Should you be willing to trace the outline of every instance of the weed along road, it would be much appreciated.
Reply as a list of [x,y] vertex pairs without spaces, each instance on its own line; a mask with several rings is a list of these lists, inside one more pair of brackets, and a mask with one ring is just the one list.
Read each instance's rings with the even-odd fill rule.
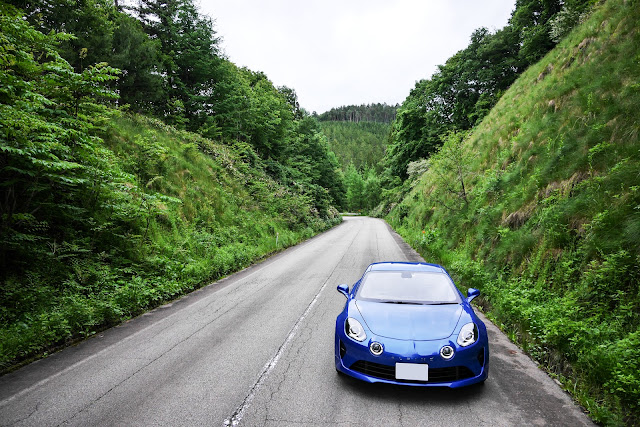
[[67,349],[0,378],[0,426],[179,425],[357,425],[591,425],[590,421],[562,390],[487,320],[491,350],[491,372],[486,384],[458,390],[370,385],[336,375],[334,364],[334,322],[346,299],[334,289],[341,283],[353,284],[371,261],[418,261],[422,259],[380,220],[354,216],[332,230],[228,278]]

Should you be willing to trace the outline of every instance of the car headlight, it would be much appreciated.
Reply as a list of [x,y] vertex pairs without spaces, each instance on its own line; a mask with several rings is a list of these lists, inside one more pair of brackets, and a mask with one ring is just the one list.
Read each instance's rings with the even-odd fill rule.
[[366,334],[363,327],[358,320],[348,317],[345,323],[345,331],[348,336],[353,339],[360,342],[364,341],[366,338]]
[[478,331],[477,326],[473,323],[467,323],[462,327],[457,339],[457,343],[462,347],[465,347],[470,345],[477,341],[478,337]]

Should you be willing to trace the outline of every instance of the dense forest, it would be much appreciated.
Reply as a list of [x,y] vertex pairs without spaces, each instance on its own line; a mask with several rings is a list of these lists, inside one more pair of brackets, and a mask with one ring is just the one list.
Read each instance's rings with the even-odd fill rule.
[[335,153],[341,165],[343,172],[351,162],[359,170],[370,168],[374,168],[377,173],[382,173],[381,161],[384,156],[390,129],[390,124],[371,122],[326,121],[320,123],[321,130],[326,137],[331,151]]
[[[362,121],[331,120],[320,122],[321,129],[327,140],[331,151],[335,153],[343,172],[346,192],[342,207],[351,212],[366,212],[376,207],[381,201],[380,193],[381,189],[380,174],[383,170],[382,162],[387,144],[390,128],[390,124],[371,121]],[[377,105],[356,107],[344,107],[345,111],[359,107],[363,117],[376,117]]]
[[210,19],[199,14],[192,0],[144,0],[125,12],[110,0],[15,1],[10,4],[0,2],[0,287],[0,369],[5,370],[22,361],[107,327],[237,270],[274,251],[296,243],[340,221],[336,208],[342,208],[346,192],[342,173],[316,119],[304,114],[292,89],[274,86],[265,74],[237,67],[220,53],[219,42]]
[[492,34],[483,29],[474,32],[469,46],[449,59],[431,78],[419,82],[398,110],[382,173],[383,201],[373,212],[385,217],[397,231],[428,260],[446,265],[460,285],[478,288],[484,295],[480,302],[486,314],[572,394],[597,422],[608,425],[637,425],[640,421],[640,179],[639,103],[640,7],[637,1],[613,0],[598,3],[519,0],[508,26]]
[[354,105],[333,108],[317,116],[320,121],[357,122],[372,122],[389,124],[395,119],[396,115],[397,106],[390,106],[385,103],[377,103],[375,104],[363,104],[358,106]]

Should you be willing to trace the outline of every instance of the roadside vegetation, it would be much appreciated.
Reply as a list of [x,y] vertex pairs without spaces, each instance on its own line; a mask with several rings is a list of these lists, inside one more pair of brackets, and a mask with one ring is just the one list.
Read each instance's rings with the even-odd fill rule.
[[[553,50],[521,74],[482,120],[474,127],[445,129],[437,135],[442,143],[426,157],[406,163],[403,186],[387,191],[387,198],[378,210],[429,261],[445,264],[463,286],[479,288],[485,296],[479,301],[486,313],[588,410],[595,421],[608,425],[640,424],[640,110],[640,31],[640,8],[637,1],[609,0],[596,6],[588,19],[567,34]],[[410,95],[407,105],[400,108],[393,132],[399,136],[414,95]],[[428,146],[431,133],[415,140]]]
[[[199,16],[190,1],[173,2],[173,14],[149,1],[138,19],[123,13],[108,1],[87,1],[80,8],[73,4],[41,2],[24,3],[25,11],[0,2],[0,372],[120,322],[238,270],[275,251],[294,244],[340,222],[336,207],[341,207],[344,185],[335,155],[330,152],[317,120],[300,111],[293,90],[274,87],[264,74],[240,69],[219,54],[210,21]],[[171,57],[168,50],[179,44],[185,57]],[[62,33],[82,21],[77,35]],[[201,69],[193,69],[194,54]]]

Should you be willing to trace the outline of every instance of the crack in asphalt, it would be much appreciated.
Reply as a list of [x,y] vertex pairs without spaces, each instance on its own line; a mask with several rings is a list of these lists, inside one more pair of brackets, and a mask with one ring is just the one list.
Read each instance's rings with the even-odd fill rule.
[[300,318],[296,321],[289,334],[274,356],[270,359],[264,367],[256,382],[241,404],[230,417],[224,420],[224,426],[237,426],[239,423],[246,409],[253,399],[257,391],[265,381],[268,375],[273,369],[275,367],[287,346],[295,336],[300,325],[317,301],[320,294],[329,282],[328,278]]
[[17,420],[14,424],[19,424],[29,419],[30,418],[37,412],[40,405],[40,403],[36,403],[34,408],[29,414],[22,418]]
[[[238,408],[232,413],[230,417],[224,420],[223,425],[228,427],[231,426],[237,426],[240,422],[246,410],[250,405],[256,394],[271,372],[275,367],[288,346],[296,335],[298,329],[318,300],[320,295],[326,287],[334,273],[337,269],[344,255],[337,262],[320,289],[316,294],[301,316],[295,323],[284,341],[280,346],[274,356],[266,363],[257,380],[247,394]],[[360,232],[359,230],[354,236],[351,241],[345,252],[347,254]]]
[[[287,363],[275,388],[275,390],[272,389],[266,404],[265,411],[265,421],[268,419],[270,411],[270,404],[274,399],[275,396],[281,392],[281,388],[286,381],[293,361],[300,357],[302,350],[311,339],[312,337],[312,330],[306,326],[300,333],[301,342],[297,342],[297,348],[294,354]],[[302,380],[302,372],[298,370],[295,374],[300,382]]]
[[293,420],[278,418],[268,418],[267,421],[277,423],[279,426],[283,423],[298,425],[334,425],[355,426],[359,426],[363,425],[359,422],[345,421],[327,421],[319,420],[307,421]]
[[[117,345],[121,345],[153,327],[157,327],[164,322],[165,324],[154,336],[159,335],[171,325],[167,321],[183,311],[179,310],[150,324],[119,341],[110,345],[91,355],[82,359],[63,369],[31,385],[0,401],[0,409],[16,399],[21,397],[43,386],[49,382],[71,371],[89,361],[100,356],[112,348]],[[268,267],[273,263],[267,261],[254,267],[249,267],[235,274],[241,274],[247,270],[254,269],[239,280],[245,280]],[[214,301],[206,303],[205,307],[199,309],[195,307],[208,300],[205,298],[191,304],[196,309],[196,313],[201,312],[210,306]],[[307,245],[315,239],[312,238],[298,245],[294,248],[288,250],[289,253],[296,252]],[[228,281],[233,276],[229,276],[212,283],[211,285],[220,284]],[[162,309],[164,305],[146,313],[147,314]],[[190,298],[193,294],[187,294],[181,298]],[[177,300],[169,303],[169,306],[174,304]],[[230,293],[237,293],[236,288]],[[202,288],[195,292],[204,290]],[[121,326],[128,322],[124,322]]]
[[191,333],[151,360],[113,386],[108,390],[90,402],[70,417],[56,425],[59,426],[67,424],[76,417],[84,412],[94,405],[114,390],[137,375],[140,372],[147,368],[182,344],[184,343],[232,310],[241,304],[242,300],[238,300],[234,305],[229,307],[217,316],[214,316],[224,308],[222,307],[219,308],[212,313],[213,318],[202,326]]

